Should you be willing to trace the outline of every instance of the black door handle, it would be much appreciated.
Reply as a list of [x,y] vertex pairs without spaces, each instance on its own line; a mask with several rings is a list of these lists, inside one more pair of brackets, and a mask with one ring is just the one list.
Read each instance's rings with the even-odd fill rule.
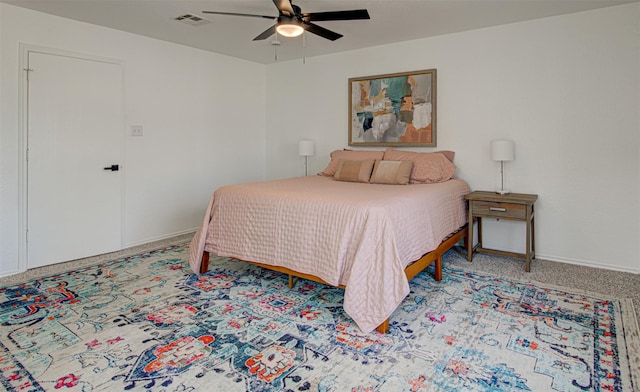
[[117,171],[119,170],[119,165],[115,164],[109,167],[105,167],[104,170]]

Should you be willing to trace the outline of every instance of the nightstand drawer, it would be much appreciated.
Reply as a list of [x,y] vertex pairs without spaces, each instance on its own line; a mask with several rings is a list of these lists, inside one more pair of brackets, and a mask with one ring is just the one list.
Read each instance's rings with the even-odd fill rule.
[[500,202],[472,201],[473,205],[473,211],[474,215],[499,218],[526,219],[526,205],[522,204],[516,204]]

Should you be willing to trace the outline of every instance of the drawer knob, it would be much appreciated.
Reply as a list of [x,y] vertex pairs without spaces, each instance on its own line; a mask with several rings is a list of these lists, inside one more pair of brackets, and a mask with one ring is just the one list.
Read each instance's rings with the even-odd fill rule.
[[491,211],[506,212],[507,210],[506,208],[492,207],[490,207],[489,210]]

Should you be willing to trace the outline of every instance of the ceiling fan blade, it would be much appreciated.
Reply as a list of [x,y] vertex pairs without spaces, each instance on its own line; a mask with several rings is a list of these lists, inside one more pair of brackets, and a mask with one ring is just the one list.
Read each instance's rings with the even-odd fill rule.
[[254,38],[253,41],[262,40],[263,40],[269,37],[274,34],[275,34],[276,30],[276,25],[274,25],[269,28]]
[[290,1],[291,0],[273,0],[273,1],[280,13],[280,14],[284,14],[289,16],[293,16],[295,13]]
[[303,21],[303,25],[306,30],[321,37],[334,41],[342,37],[343,35],[337,33],[327,29],[315,24],[306,22]]
[[227,12],[207,11],[202,11],[202,12],[207,14],[228,15],[235,16],[248,17],[263,18],[273,20],[277,19],[278,18],[273,16],[259,15],[250,14],[238,13]]
[[324,12],[310,13],[302,14],[302,18],[307,22],[314,21],[326,21],[347,20],[370,19],[367,9],[360,9],[358,10],[336,11]]

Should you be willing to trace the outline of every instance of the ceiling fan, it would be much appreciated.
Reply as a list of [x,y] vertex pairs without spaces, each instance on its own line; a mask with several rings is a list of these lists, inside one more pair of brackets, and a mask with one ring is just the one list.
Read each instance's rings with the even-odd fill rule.
[[324,38],[334,41],[342,37],[342,35],[322,27],[313,23],[315,21],[330,21],[347,20],[370,19],[367,9],[307,13],[302,13],[300,7],[291,3],[291,0],[272,0],[279,11],[278,17],[263,15],[259,15],[227,12],[207,11],[202,11],[203,13],[225,15],[262,18],[277,20],[276,24],[272,26],[254,38],[253,40],[263,40],[276,33],[286,37],[296,37],[302,34],[305,30]]

